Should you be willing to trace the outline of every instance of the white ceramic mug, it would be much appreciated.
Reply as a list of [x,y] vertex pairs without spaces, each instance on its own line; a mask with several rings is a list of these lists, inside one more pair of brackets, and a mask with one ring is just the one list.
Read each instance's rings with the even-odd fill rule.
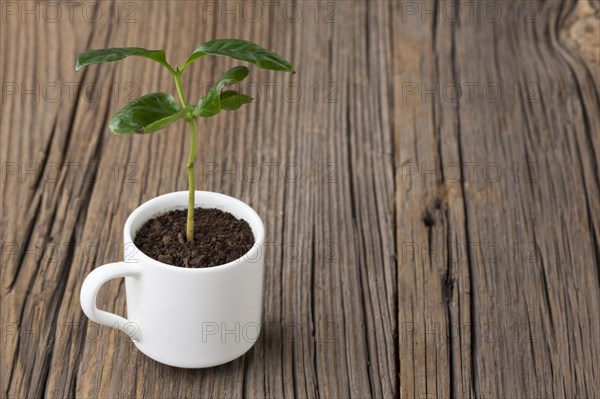
[[[174,209],[187,209],[188,191],[166,194],[152,199],[138,207],[127,219],[124,230],[125,258],[123,262],[117,262],[98,267],[87,276],[82,286],[80,300],[84,313],[94,322],[119,329],[129,335],[139,350],[154,360],[172,366],[190,368],[211,367],[231,361],[242,355],[252,347],[260,332],[264,259],[263,253],[265,233],[263,223],[258,215],[250,206],[239,200],[222,194],[202,191],[195,191],[195,203],[204,208],[218,208],[248,222],[254,235],[255,244],[245,256],[226,264],[208,268],[185,268],[164,264],[145,255],[133,244],[133,238],[142,225],[153,217]],[[96,297],[99,289],[106,281],[120,277],[125,277],[127,319],[112,313],[100,310],[96,306]]]

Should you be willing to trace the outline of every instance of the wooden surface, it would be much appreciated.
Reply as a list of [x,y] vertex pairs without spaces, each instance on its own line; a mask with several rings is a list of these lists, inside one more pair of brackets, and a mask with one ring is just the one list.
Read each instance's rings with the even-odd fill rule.
[[[599,6],[597,0],[573,1],[484,2],[429,2],[362,1],[254,3],[253,9],[238,1],[214,3],[171,1],[59,4],[63,16],[37,2],[3,2],[0,30],[2,98],[0,155],[2,163],[1,366],[0,396],[12,398],[65,397],[296,397],[592,398],[600,396],[600,217]],[[266,221],[268,245],[264,291],[264,329],[252,351],[230,364],[206,370],[185,370],[166,367],[141,355],[125,335],[88,321],[79,307],[79,291],[85,275],[101,264],[121,260],[123,221],[137,205],[159,194],[186,189],[185,159],[188,140],[183,123],[148,137],[111,136],[107,124],[109,116],[129,100],[150,91],[174,91],[174,86],[158,65],[139,58],[73,72],[76,54],[84,49],[121,46],[165,48],[170,62],[181,62],[200,42],[223,37],[246,38],[273,49],[292,61],[298,73],[292,77],[254,69],[245,92],[257,96],[257,104],[201,122],[197,187],[229,194],[250,203]],[[183,75],[189,98],[197,99],[219,72],[234,64],[217,58],[199,61]],[[126,314],[123,281],[112,281],[102,289],[98,302],[105,310]],[[38,7],[38,19],[25,11]]]

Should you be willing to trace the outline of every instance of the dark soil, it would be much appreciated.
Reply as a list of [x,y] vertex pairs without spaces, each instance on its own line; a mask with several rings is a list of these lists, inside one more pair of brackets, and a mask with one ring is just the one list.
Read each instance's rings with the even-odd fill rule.
[[216,209],[195,208],[194,240],[188,243],[186,239],[186,232],[187,210],[174,210],[154,218],[145,223],[137,233],[134,240],[135,245],[144,253],[150,257],[163,263],[175,266],[194,268],[201,268],[221,265],[235,260],[243,256],[251,249],[255,242],[253,233],[247,222],[236,218],[229,213]]

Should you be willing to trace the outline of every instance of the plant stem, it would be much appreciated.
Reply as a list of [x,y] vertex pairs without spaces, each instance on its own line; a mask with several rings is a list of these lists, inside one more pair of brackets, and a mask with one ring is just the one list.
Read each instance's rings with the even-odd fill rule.
[[187,165],[188,173],[188,187],[189,191],[188,204],[187,227],[187,241],[192,241],[194,238],[194,219],[195,197],[195,182],[194,165],[196,158],[196,141],[197,135],[196,120],[192,118],[189,122],[191,138],[190,151]]
[[180,71],[176,71],[174,75],[177,91],[183,108],[187,106],[183,92],[182,88],[181,77],[181,73]]
[[[189,194],[188,199],[188,207],[186,233],[186,237],[187,241],[193,241],[194,237],[194,220],[195,198],[195,182],[194,165],[196,158],[196,152],[197,130],[196,121],[194,117],[190,115],[187,119],[190,127],[190,150],[187,164],[188,178],[188,190]],[[181,103],[182,107],[187,107],[182,87],[181,78],[181,72],[177,69],[173,75],[174,75],[177,90]]]

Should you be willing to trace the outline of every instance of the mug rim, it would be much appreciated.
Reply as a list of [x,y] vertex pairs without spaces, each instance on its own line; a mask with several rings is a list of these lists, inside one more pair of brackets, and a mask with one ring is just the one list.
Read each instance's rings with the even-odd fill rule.
[[[255,242],[251,249],[239,258],[224,264],[209,267],[199,268],[190,268],[166,264],[150,257],[137,247],[132,237],[132,225],[148,207],[152,206],[154,202],[172,197],[177,199],[181,196],[185,196],[186,201],[185,205],[187,208],[187,203],[188,191],[179,191],[163,194],[153,198],[143,203],[133,210],[125,222],[124,231],[124,242],[125,246],[124,251],[127,252],[127,246],[132,246],[135,251],[133,257],[145,263],[150,263],[168,271],[176,273],[213,273],[229,269],[247,262],[258,262],[257,253],[263,247],[265,235],[265,231],[263,221],[255,210],[249,205],[243,201],[225,194],[208,191],[195,190],[195,195],[211,196],[218,199],[220,198],[235,202],[235,204],[250,213],[252,220],[240,217],[250,225],[253,233]],[[169,208],[159,211],[141,223],[142,225],[150,219],[163,212],[167,212]],[[231,205],[223,207],[223,211],[230,212]],[[124,262],[127,263],[127,256],[126,252]],[[176,202],[175,207],[179,207]]]

